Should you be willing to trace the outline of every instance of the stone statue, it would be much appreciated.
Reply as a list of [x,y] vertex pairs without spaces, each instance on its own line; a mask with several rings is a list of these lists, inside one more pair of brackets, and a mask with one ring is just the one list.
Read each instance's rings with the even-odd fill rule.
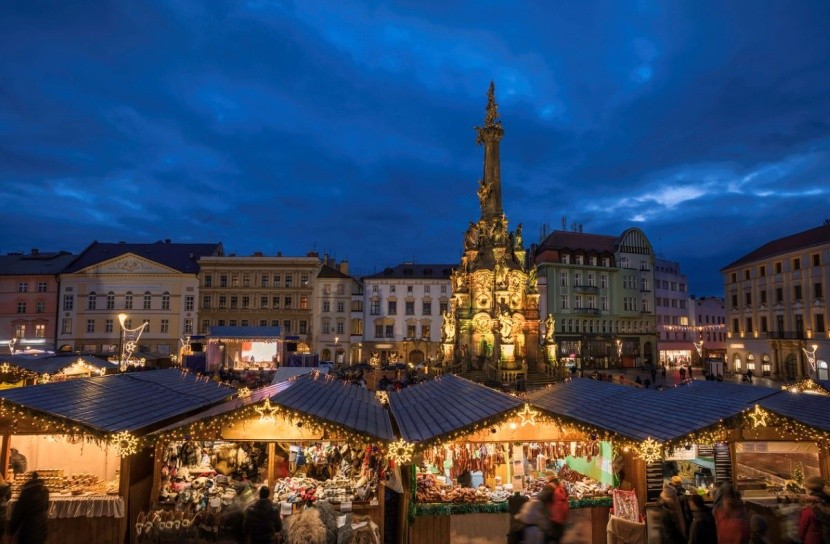
[[506,311],[502,311],[498,318],[500,327],[500,335],[503,341],[511,339],[512,331],[514,322],[510,314]]
[[454,315],[449,312],[450,311],[446,311],[442,314],[443,324],[443,330],[445,341],[452,341],[455,336],[455,330],[456,326],[455,319]]
[[531,265],[530,269],[528,271],[528,281],[527,279],[528,286],[528,291],[535,292],[537,288],[538,274],[537,269],[535,265]]
[[466,234],[465,239],[465,249],[474,249],[477,247],[478,243],[479,234],[477,225],[470,220]]
[[549,313],[544,323],[545,327],[545,334],[544,338],[546,343],[552,343],[555,330],[555,320],[552,315]]
[[523,247],[522,231],[523,227],[520,222],[517,226],[515,233],[515,241],[514,248],[520,251]]
[[507,279],[507,269],[502,262],[497,262],[495,266],[494,274],[495,276],[496,284],[500,286],[505,286]]
[[487,208],[488,204],[487,201],[491,190],[490,186],[486,183],[484,179],[479,179],[479,187],[477,191],[481,206],[483,210]]
[[370,358],[370,363],[374,366],[378,366],[380,363],[380,357],[378,353],[377,352],[373,352]]

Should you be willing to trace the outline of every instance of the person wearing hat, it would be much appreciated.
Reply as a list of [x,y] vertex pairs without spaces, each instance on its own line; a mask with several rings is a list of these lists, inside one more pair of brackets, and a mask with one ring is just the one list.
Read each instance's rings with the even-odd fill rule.
[[706,506],[704,502],[703,497],[697,494],[692,494],[688,502],[693,518],[689,528],[689,533],[688,544],[711,544],[717,542],[717,531],[714,518],[711,509]]
[[666,483],[659,497],[658,504],[660,513],[659,516],[659,527],[661,543],[666,544],[681,544],[686,542],[685,525],[682,518],[682,514],[678,503],[676,488],[669,483]]
[[799,538],[803,544],[821,544],[830,540],[825,539],[825,535],[830,538],[830,504],[830,498],[823,490],[825,483],[823,479],[818,476],[810,476],[803,482],[809,493],[807,499],[808,503],[803,509],[800,517],[798,530]]
[[677,499],[681,514],[682,514],[683,526],[684,534],[685,534],[692,521],[692,513],[688,503],[689,497],[685,488],[684,489],[682,478],[678,475],[673,475],[670,480],[670,485],[674,487],[677,493]]

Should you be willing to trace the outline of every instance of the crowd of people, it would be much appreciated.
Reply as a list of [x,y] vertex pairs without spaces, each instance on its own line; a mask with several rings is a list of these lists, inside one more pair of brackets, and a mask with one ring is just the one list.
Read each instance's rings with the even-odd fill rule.
[[781,535],[768,535],[768,523],[765,517],[758,514],[750,515],[740,492],[728,481],[718,488],[710,509],[699,494],[687,494],[679,476],[674,476],[664,487],[659,498],[659,530],[662,544],[763,544],[775,542],[810,544],[821,544],[830,542],[830,491],[825,485],[824,480],[817,476],[808,477],[804,483],[809,493],[804,497],[803,502],[780,508]]
[[564,535],[566,525],[569,515],[569,499],[565,487],[554,474],[547,478],[547,485],[532,499],[518,493],[508,499],[508,508],[511,518],[507,540],[508,544],[558,544]]

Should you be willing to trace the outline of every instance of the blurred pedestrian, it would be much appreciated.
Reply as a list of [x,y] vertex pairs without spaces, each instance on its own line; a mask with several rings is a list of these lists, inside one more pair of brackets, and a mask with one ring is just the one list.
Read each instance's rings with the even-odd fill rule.
[[243,526],[244,528],[245,542],[251,544],[273,544],[277,542],[278,535],[282,530],[282,524],[280,514],[274,504],[269,498],[270,491],[267,485],[263,485],[259,491],[259,499],[247,508]]
[[683,544],[687,541],[683,530],[684,524],[678,501],[676,488],[667,483],[664,487],[658,499],[659,515],[659,531],[662,544]]
[[689,530],[688,544],[717,544],[717,531],[714,517],[710,509],[706,506],[702,497],[696,493],[690,496],[689,505],[692,515],[692,521]]
[[766,536],[768,525],[766,519],[762,516],[757,514],[753,514],[750,520],[750,527],[751,531],[749,543],[752,544],[767,544]]
[[5,537],[7,525],[8,513],[8,503],[11,497],[11,485],[3,479],[2,475],[0,475],[0,542],[5,542]]
[[748,544],[750,535],[750,527],[746,511],[743,503],[740,499],[732,497],[728,497],[723,500],[723,506],[715,510],[714,514],[717,528],[718,544]]
[[37,472],[33,472],[30,479],[22,486],[20,494],[14,506],[9,526],[9,534],[16,535],[18,544],[45,544],[49,532],[47,528],[48,516],[49,492],[44,483]]

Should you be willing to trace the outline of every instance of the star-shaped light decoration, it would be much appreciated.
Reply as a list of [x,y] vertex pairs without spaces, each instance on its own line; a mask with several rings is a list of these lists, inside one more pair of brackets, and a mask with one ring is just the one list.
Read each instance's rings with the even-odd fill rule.
[[238,394],[238,398],[245,398],[250,397],[251,393],[251,390],[247,387],[240,387],[237,392]]
[[637,454],[644,462],[649,463],[655,462],[662,459],[663,451],[662,445],[655,440],[649,437],[641,443],[637,448]]
[[124,457],[129,456],[137,452],[138,448],[138,439],[126,431],[124,431],[113,435],[109,439],[109,444],[113,446],[118,455]]
[[0,372],[4,373],[8,373],[10,368],[10,365],[6,362],[5,362],[0,365]]
[[388,393],[385,391],[376,391],[376,396],[378,400],[381,404],[388,404],[389,402]]
[[275,415],[279,410],[279,406],[272,406],[269,398],[266,398],[264,402],[261,406],[256,407],[255,410],[260,416],[260,421],[275,422]]
[[753,410],[749,413],[748,417],[752,420],[752,428],[767,427],[767,421],[769,414],[761,408],[756,404]]
[[47,373],[43,373],[40,378],[39,383],[49,383],[51,379],[51,376]]
[[523,410],[518,413],[518,415],[521,419],[521,426],[523,427],[528,424],[534,425],[535,427],[536,422],[535,418],[538,416],[538,412],[532,409],[527,402],[524,406]]
[[399,465],[405,464],[411,460],[414,452],[414,444],[407,442],[403,439],[399,439],[389,445],[387,456],[387,458]]

